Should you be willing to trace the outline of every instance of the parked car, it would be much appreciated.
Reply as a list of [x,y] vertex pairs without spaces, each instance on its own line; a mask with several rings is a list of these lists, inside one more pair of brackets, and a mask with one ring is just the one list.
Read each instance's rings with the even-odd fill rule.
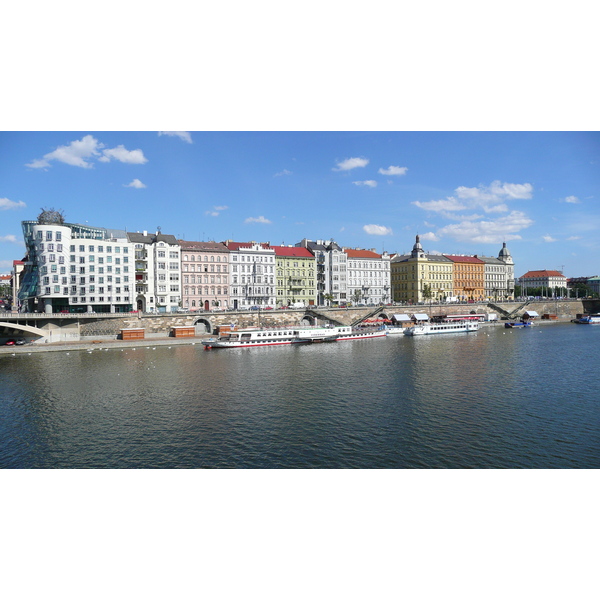
[[3,344],[7,346],[12,346],[16,344],[16,340],[14,339],[9,339]]

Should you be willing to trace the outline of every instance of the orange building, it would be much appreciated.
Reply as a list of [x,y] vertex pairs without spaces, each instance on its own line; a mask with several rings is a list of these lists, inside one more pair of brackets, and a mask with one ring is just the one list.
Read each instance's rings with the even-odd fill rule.
[[473,256],[447,255],[443,255],[453,262],[453,285],[454,283],[453,295],[460,300],[474,300],[476,301],[484,299],[484,262],[478,258]]

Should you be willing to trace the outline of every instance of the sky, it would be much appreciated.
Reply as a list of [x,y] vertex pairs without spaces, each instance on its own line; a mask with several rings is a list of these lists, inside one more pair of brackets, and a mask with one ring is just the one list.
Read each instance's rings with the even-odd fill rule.
[[43,207],[63,211],[67,222],[134,231],[161,231],[189,241],[254,241],[293,245],[302,239],[333,239],[341,245],[402,253],[410,251],[418,233],[427,253],[497,255],[505,241],[514,259],[517,277],[529,270],[549,269],[562,271],[567,277],[600,275],[600,133],[575,132],[289,131],[117,131],[5,131],[0,133],[0,272],[9,273],[13,259],[22,259],[24,250],[21,221],[35,219]]

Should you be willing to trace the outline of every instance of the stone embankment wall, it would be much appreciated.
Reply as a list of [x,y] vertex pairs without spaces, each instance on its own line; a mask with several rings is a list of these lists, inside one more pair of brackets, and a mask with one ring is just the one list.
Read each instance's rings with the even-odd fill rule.
[[176,326],[194,326],[197,334],[215,334],[221,325],[235,325],[239,327],[292,327],[304,325],[322,325],[329,324],[349,325],[366,318],[386,317],[391,318],[393,314],[423,312],[433,316],[445,314],[466,314],[472,312],[497,313],[500,320],[504,315],[501,310],[510,313],[516,312],[511,318],[519,318],[525,310],[534,310],[540,314],[556,314],[560,320],[569,320],[581,313],[595,313],[600,311],[600,302],[589,300],[532,301],[526,304],[517,302],[490,304],[461,304],[393,306],[340,309],[312,309],[253,311],[145,315],[140,313],[100,315],[6,315],[6,326],[12,322],[36,327],[42,336],[39,342],[72,341],[98,339],[117,339],[122,329],[144,328],[146,337],[167,337]]

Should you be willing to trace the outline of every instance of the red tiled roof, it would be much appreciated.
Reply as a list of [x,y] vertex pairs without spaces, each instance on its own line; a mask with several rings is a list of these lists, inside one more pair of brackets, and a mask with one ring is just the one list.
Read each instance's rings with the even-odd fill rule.
[[524,275],[520,278],[535,278],[556,277],[564,277],[562,273],[554,270],[539,270],[537,271],[529,271]]
[[305,248],[301,247],[275,246],[271,246],[275,251],[276,256],[291,257],[310,258],[314,258],[313,254]]
[[357,250],[345,248],[344,251],[347,254],[348,258],[361,258],[376,259],[380,259],[381,255],[369,250]]
[[478,258],[474,256],[467,256],[447,255],[442,255],[454,262],[466,263],[483,264],[483,261]]

